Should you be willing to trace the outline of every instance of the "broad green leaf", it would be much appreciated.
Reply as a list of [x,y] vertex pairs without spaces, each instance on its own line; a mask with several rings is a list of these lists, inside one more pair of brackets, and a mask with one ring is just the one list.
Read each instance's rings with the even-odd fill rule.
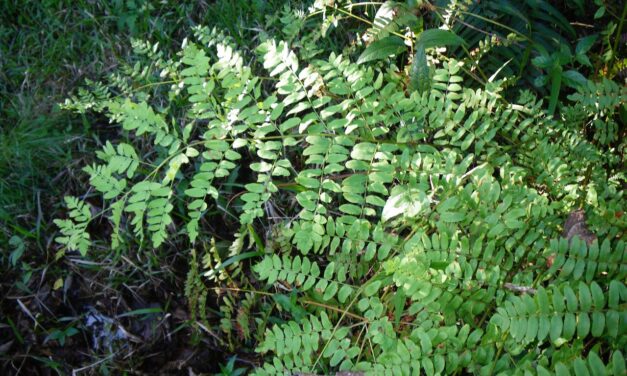
[[562,67],[556,64],[550,71],[551,89],[550,93],[549,102],[548,113],[553,114],[556,108],[561,87],[562,75]]
[[577,89],[586,85],[588,81],[582,74],[575,70],[568,70],[563,72],[562,76],[564,84],[574,89]]
[[426,211],[429,209],[430,200],[423,191],[413,188],[396,186],[393,190],[383,209],[382,218],[384,222],[389,220],[401,214],[409,218],[413,218]]
[[562,332],[563,324],[562,317],[558,315],[554,315],[551,319],[550,332],[550,337],[551,341],[555,343],[561,336]]
[[424,45],[416,45],[416,52],[413,58],[412,64],[410,69],[409,78],[410,79],[409,84],[410,89],[418,91],[419,94],[429,90],[431,83],[431,72],[428,64]]
[[463,44],[464,40],[451,31],[439,29],[429,29],[420,33],[417,38],[416,45],[424,48],[428,48],[446,46],[457,46]]
[[373,42],[365,49],[357,60],[357,65],[376,60],[380,60],[403,52],[407,49],[403,39],[397,36],[389,36]]
[[555,372],[556,376],[570,376],[571,374],[567,366],[560,362],[558,362],[555,367]]
[[564,323],[562,337],[566,339],[566,340],[570,340],[574,335],[577,328],[577,320],[575,314],[569,312],[564,315]]
[[566,305],[569,312],[577,312],[578,302],[578,300],[572,288],[568,285],[567,285],[565,286],[564,287],[564,295],[566,299]]
[[617,309],[620,301],[621,292],[625,287],[623,284],[616,280],[612,280],[610,283],[609,287],[609,291],[608,306],[609,307],[613,309]]
[[600,337],[603,333],[605,326],[605,315],[601,312],[600,312],[594,311],[596,312],[592,312],[592,325],[590,331],[592,336],[596,337]]
[[592,66],[591,62],[586,54],[591,48],[598,38],[598,34],[593,34],[580,39],[576,46],[575,51],[575,57],[579,63],[584,64],[582,65]]
[[532,59],[532,63],[537,67],[543,69],[547,69],[556,64],[555,58],[553,55],[541,54],[540,55]]
[[339,349],[335,351],[334,351],[329,363],[332,367],[334,367],[338,365],[346,355],[346,353],[344,349]]
[[546,338],[549,333],[551,328],[550,323],[549,317],[547,316],[542,315],[538,317],[538,332],[537,336],[538,340],[542,341]]
[[337,292],[339,287],[337,282],[333,282],[329,284],[329,285],[325,290],[323,297],[323,300],[327,301],[334,297]]
[[620,350],[617,350],[612,353],[611,366],[614,375],[625,375],[626,371],[625,360],[625,358]]
[[609,310],[606,314],[606,320],[607,334],[611,337],[616,338],[620,330],[620,313],[614,310]]
[[333,277],[333,276],[335,269],[335,264],[336,263],[332,262],[328,264],[323,275],[325,279],[331,280]]
[[589,373],[586,365],[584,361],[580,358],[576,358],[573,363],[573,366],[575,373],[576,376],[589,376]]
[[600,358],[595,351],[590,351],[588,354],[588,361],[589,367],[593,375],[598,376],[604,376],[607,374],[606,371],[605,366],[603,362]]
[[578,314],[577,319],[577,336],[580,338],[585,338],[590,332],[590,325],[591,327],[590,319],[589,315],[585,312],[582,312]]
[[579,297],[580,307],[581,311],[590,311],[592,304],[592,300],[591,293],[589,288],[585,283],[581,282],[579,284]]

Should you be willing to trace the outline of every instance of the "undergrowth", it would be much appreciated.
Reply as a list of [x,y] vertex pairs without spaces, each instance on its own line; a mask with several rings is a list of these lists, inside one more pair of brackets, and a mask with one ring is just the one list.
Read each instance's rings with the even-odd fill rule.
[[[330,374],[349,371],[364,374],[625,374],[626,251],[625,234],[625,86],[619,82],[621,58],[613,37],[620,36],[625,15],[599,33],[577,38],[577,32],[558,10],[544,1],[502,2],[455,1],[381,4],[317,1],[310,6],[286,5],[262,20],[256,4],[249,12],[260,22],[254,35],[217,27],[196,26],[174,54],[155,41],[132,41],[133,64],[124,65],[105,80],[89,83],[61,106],[78,114],[100,114],[118,131],[81,168],[90,188],[65,197],[66,212],[56,220],[56,258],[91,259],[106,256],[114,263],[133,258],[152,261],[137,273],[149,274],[171,255],[183,258],[189,270],[178,297],[186,297],[186,323],[194,330],[189,342],[238,356],[223,366],[223,373],[241,373],[237,360],[253,374]],[[610,56],[599,57],[595,42],[612,48]],[[576,3],[573,12],[586,12],[589,5]]]

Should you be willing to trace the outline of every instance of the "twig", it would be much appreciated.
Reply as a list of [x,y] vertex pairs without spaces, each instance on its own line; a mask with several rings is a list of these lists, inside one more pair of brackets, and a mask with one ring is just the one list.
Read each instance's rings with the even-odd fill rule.
[[537,290],[534,287],[516,285],[511,283],[505,283],[504,286],[507,289],[515,292],[531,294],[535,294]]
[[72,371],[72,375],[75,376],[80,372],[90,369],[96,366],[113,358],[117,355],[119,354],[119,352],[115,352],[106,357],[99,360],[94,363],[88,365],[77,369],[73,369]]
[[18,299],[16,300],[21,309],[27,316],[33,320],[36,325],[35,324],[35,329],[38,325],[39,326],[44,329],[44,331],[48,332],[46,328],[41,325],[38,321],[28,309],[21,301],[22,300]]

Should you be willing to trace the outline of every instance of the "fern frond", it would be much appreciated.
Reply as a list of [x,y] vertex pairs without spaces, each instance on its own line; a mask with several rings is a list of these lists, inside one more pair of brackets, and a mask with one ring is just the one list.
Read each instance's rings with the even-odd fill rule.
[[606,238],[601,244],[594,242],[589,246],[578,237],[574,237],[570,242],[566,239],[552,240],[546,255],[552,258],[552,264],[549,270],[547,270],[547,275],[554,276],[558,280],[583,280],[587,282],[607,280],[624,280],[627,275],[627,262],[624,241],[618,241],[613,248],[609,239]]
[[84,256],[87,252],[90,245],[91,245],[90,236],[87,230],[87,226],[92,218],[90,208],[87,204],[75,197],[67,196],[64,199],[66,205],[70,211],[69,214],[70,219],[55,219],[54,222],[60,229],[62,236],[56,237],[55,241],[66,246],[71,250],[78,250]]
[[119,143],[115,148],[108,140],[102,151],[97,151],[96,154],[98,158],[108,163],[108,169],[117,174],[122,174],[126,173],[127,179],[132,179],[139,165],[140,161],[136,152],[132,145],[125,143]]
[[620,310],[625,301],[627,291],[624,284],[615,280],[610,283],[608,292],[604,293],[603,289],[595,282],[588,284],[581,282],[577,285],[577,292],[568,284],[564,284],[558,287],[554,286],[548,289],[538,288],[536,296],[524,295],[506,300],[504,306],[498,307],[495,316],[491,319],[503,331],[508,331],[516,341],[524,343],[549,339],[554,343],[561,341],[569,341],[575,338],[582,339],[588,336],[598,337],[605,335],[615,338],[624,334]]
[[276,255],[271,256],[267,256],[255,266],[255,270],[259,275],[260,279],[266,280],[270,285],[278,281],[283,281],[289,285],[293,285],[303,292],[314,289],[322,295],[322,299],[327,301],[335,297],[342,303],[346,302],[348,298],[356,289],[352,286],[345,283],[347,279],[347,271],[345,265],[337,265],[333,261],[327,265],[323,274],[317,263],[311,261],[306,257],[295,256],[293,259],[285,255],[282,258]]

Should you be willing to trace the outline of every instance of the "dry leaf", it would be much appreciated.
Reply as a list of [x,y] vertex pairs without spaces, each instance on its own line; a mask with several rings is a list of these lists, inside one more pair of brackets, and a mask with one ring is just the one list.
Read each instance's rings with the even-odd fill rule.
[[590,245],[593,241],[597,239],[596,235],[589,230],[585,222],[585,213],[583,209],[581,209],[571,212],[564,225],[564,229],[561,235],[566,238],[570,243],[573,237],[578,236],[581,240],[585,241],[587,245]]

